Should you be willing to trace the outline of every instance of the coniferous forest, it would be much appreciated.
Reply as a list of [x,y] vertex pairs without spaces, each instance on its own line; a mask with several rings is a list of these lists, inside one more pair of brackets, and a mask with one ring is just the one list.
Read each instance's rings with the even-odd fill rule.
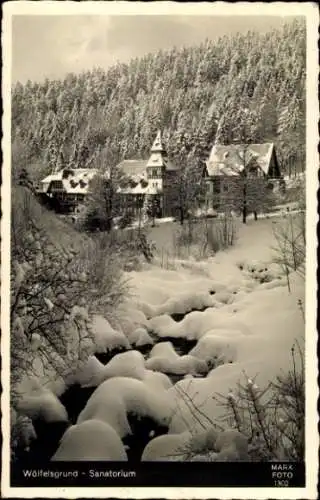
[[214,141],[227,144],[236,141],[239,127],[245,127],[248,142],[275,142],[284,173],[290,173],[292,168],[305,169],[305,130],[306,36],[304,23],[296,20],[280,29],[261,34],[251,31],[229,37],[225,36],[215,41],[206,40],[202,45],[162,51],[131,60],[128,64],[119,63],[105,71],[99,68],[79,74],[68,74],[64,79],[39,82],[15,83],[12,93],[12,158],[14,175],[25,167],[33,180],[37,180],[51,171],[53,167],[105,167],[124,158],[147,157],[157,128],[161,128],[168,153],[183,165],[188,158],[199,164],[206,157]]
[[[99,473],[99,462],[128,462],[138,472],[131,482],[111,482],[114,476],[93,476],[79,472],[79,476],[53,476],[55,486],[192,486],[237,486],[236,464],[248,462],[248,475],[239,467],[239,485],[276,486],[303,486],[305,464],[310,455],[305,446],[305,423],[312,424],[305,401],[305,318],[306,228],[305,175],[293,175],[306,169],[306,25],[298,19],[266,33],[248,31],[186,47],[162,50],[104,69],[98,68],[50,80],[15,82],[12,88],[11,142],[12,164],[10,246],[10,442],[11,486],[53,485],[45,468],[52,462],[54,475],[74,461]],[[204,165],[214,144],[233,144],[242,164],[232,170],[232,154],[222,153],[227,168],[205,174]],[[253,462],[294,463],[294,475],[278,482],[268,466],[263,481],[252,470]],[[117,166],[123,159],[148,159],[155,139],[150,172],[138,182]],[[75,168],[95,168],[100,172],[85,172],[87,183],[75,182]],[[254,154],[260,150],[271,166],[266,174]],[[46,175],[65,168],[41,190],[37,185]],[[175,169],[159,159],[162,142]],[[36,44],[39,38],[21,29],[21,40]],[[202,462],[187,469],[174,469],[178,462]],[[275,143],[273,147],[250,148],[249,143]],[[171,461],[167,478],[158,467]],[[150,475],[150,461],[157,467]],[[231,462],[230,472],[222,467]]]

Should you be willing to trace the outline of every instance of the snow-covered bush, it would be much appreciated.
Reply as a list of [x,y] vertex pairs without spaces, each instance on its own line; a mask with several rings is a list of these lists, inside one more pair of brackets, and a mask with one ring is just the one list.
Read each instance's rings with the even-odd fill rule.
[[179,434],[171,434],[158,437],[150,441],[144,450],[142,457],[142,461],[202,461],[206,462],[211,461],[248,461],[248,442],[246,436],[234,429],[220,430],[213,426],[203,432],[195,433],[186,431]]
[[89,296],[88,276],[78,269],[77,253],[75,250],[63,251],[54,246],[47,237],[45,232],[30,219],[23,246],[12,244],[11,290],[11,369],[13,389],[21,377],[26,372],[32,372],[32,364],[37,357],[46,357],[48,368],[63,376],[73,369],[75,365],[85,359],[89,353],[92,337],[90,329],[90,319],[87,308],[81,307],[75,308],[79,304],[86,303]]
[[92,313],[102,309],[107,313],[119,304],[126,291],[121,278],[121,271],[113,256],[104,253],[87,237],[79,235],[39,205],[30,191],[23,187],[15,187],[12,192],[11,269],[11,308],[10,312],[11,328],[11,400],[14,407],[25,411],[21,399],[22,392],[19,387],[25,378],[37,378],[40,382],[53,384],[59,379],[59,384],[79,368],[95,350],[92,326]]
[[213,255],[217,252],[233,245],[236,238],[236,227],[234,219],[230,216],[226,215],[220,219],[210,220],[206,218],[200,221],[195,221],[189,220],[187,224],[180,227],[178,232],[174,236],[174,245],[176,256],[182,258],[192,256],[203,259]]
[[294,215],[290,214],[284,218],[284,220],[278,223],[274,231],[274,235],[277,243],[275,250],[275,262],[279,264],[283,271],[287,279],[288,290],[291,291],[290,286],[290,273],[293,271],[298,273],[303,279],[305,275],[306,243],[305,213],[303,209],[300,213]]
[[217,401],[225,407],[224,421],[247,437],[249,444],[248,452],[251,461],[270,461],[274,460],[287,461],[304,461],[305,437],[304,433],[305,421],[305,388],[304,357],[300,346],[297,342],[291,349],[292,367],[288,373],[280,375],[266,387],[262,388],[258,387],[254,380],[247,377],[245,383],[239,382],[237,390],[225,396],[218,395]]
[[140,269],[143,262],[150,262],[153,258],[155,249],[153,243],[149,241],[147,231],[143,228],[128,228],[125,230],[115,229],[108,233],[104,232],[94,234],[94,239],[99,242],[99,246],[106,255],[117,255],[119,260],[119,266],[128,271]]
[[11,442],[12,460],[16,459],[20,451],[29,451],[30,445],[37,437],[34,427],[30,418],[24,415],[19,415],[14,422],[11,419],[11,432],[10,434]]

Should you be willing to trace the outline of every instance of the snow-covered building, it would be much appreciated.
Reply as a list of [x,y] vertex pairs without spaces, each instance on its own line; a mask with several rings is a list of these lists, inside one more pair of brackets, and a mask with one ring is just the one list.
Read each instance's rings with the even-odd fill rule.
[[52,199],[57,210],[64,212],[71,212],[75,210],[79,203],[83,202],[86,195],[88,194],[89,184],[91,180],[97,173],[97,169],[81,168],[74,169],[68,168],[64,168],[47,176],[40,182],[36,193],[40,196],[45,196]]
[[207,195],[209,199],[212,199],[215,206],[219,206],[220,200],[239,183],[239,180],[243,178],[244,174],[251,179],[256,180],[257,183],[263,180],[267,180],[271,188],[278,186],[282,178],[280,167],[277,157],[274,143],[265,143],[263,144],[239,144],[225,145],[215,144],[212,149],[203,171],[203,177],[207,185]]
[[152,203],[157,207],[157,216],[163,216],[170,215],[170,203],[168,197],[169,192],[177,175],[178,169],[170,160],[164,147],[161,132],[159,129],[150,151],[150,157],[146,160],[141,159],[135,160],[124,160],[118,164],[118,167],[129,180],[126,186],[119,190],[126,198],[126,202],[135,207],[148,206]]

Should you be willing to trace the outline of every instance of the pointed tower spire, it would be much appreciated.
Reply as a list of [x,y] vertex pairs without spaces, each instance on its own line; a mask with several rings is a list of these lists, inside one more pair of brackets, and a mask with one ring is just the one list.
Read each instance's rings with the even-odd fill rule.
[[162,143],[162,137],[161,130],[158,130],[157,133],[156,137],[151,148],[151,153],[160,153],[165,152],[165,150]]
[[150,151],[151,154],[147,163],[147,167],[164,167],[165,169],[167,162],[167,154],[162,142],[161,130],[158,130],[157,134]]

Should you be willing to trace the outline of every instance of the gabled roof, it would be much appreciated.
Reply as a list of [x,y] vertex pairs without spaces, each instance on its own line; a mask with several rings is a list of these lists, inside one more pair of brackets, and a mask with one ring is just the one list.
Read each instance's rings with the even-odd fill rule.
[[122,161],[118,164],[118,168],[121,169],[124,174],[130,177],[144,177],[146,176],[146,172],[147,160],[139,159],[137,160],[124,160]]
[[79,168],[77,169],[63,169],[58,172],[52,174],[48,176],[41,181],[42,187],[42,192],[48,192],[50,186],[53,181],[60,181],[62,185],[62,189],[67,193],[72,194],[87,194],[89,185],[91,179],[98,173],[97,169],[89,169]]
[[244,168],[244,165],[247,165],[253,158],[258,165],[266,175],[268,174],[273,151],[274,147],[274,143],[265,143],[263,144],[251,144],[247,145],[243,144],[231,145],[214,145],[211,151],[208,161],[206,162],[207,170],[209,176],[225,175],[229,176],[234,175],[239,175]]

